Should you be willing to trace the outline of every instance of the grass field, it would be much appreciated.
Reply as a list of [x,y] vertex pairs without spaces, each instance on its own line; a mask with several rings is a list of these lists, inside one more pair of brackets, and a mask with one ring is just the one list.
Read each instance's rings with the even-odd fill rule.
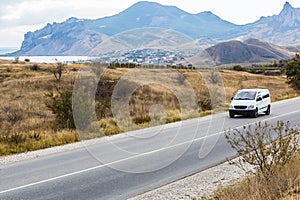
[[[172,73],[167,69],[151,69],[147,68],[137,69],[118,68],[116,69],[106,69],[102,75],[96,97],[96,110],[98,118],[98,124],[105,135],[117,134],[124,131],[177,121],[183,119],[201,116],[212,113],[211,109],[226,110],[231,98],[238,89],[247,88],[268,88],[271,93],[272,101],[280,100],[297,96],[297,92],[287,85],[283,76],[270,76],[258,75],[230,70],[222,69],[218,73],[206,70],[179,69]],[[16,64],[6,61],[0,61],[0,155],[5,155],[75,142],[81,139],[75,130],[61,129],[54,123],[55,117],[45,104],[47,93],[57,87],[63,90],[72,89],[80,64],[66,65],[60,83],[56,80],[52,72],[56,64],[28,63],[20,63]],[[113,86],[119,82],[120,78],[124,78],[129,85],[138,85],[131,95],[128,103],[129,107],[130,118],[134,124],[130,124],[124,128],[119,128],[111,111],[111,102],[110,98],[113,92]],[[177,95],[188,96],[189,91],[180,85],[189,84],[196,98],[198,108],[191,112],[187,111],[182,115],[180,100]],[[126,74],[135,73],[135,78],[126,79]],[[224,91],[224,95],[218,95],[216,87]],[[210,90],[206,82],[212,82]],[[158,82],[147,84],[152,79]],[[212,106],[212,101],[216,102],[217,106]],[[172,84],[173,90],[168,88]],[[160,79],[161,75],[165,78]],[[129,122],[125,120],[125,124]]]
[[224,187],[219,188],[212,197],[206,198],[202,198],[208,200],[230,200],[234,199],[249,200],[264,200],[268,199],[293,200],[298,200],[300,197],[300,173],[299,169],[300,165],[300,153],[295,158],[284,166],[280,173],[277,173],[271,176],[269,180],[263,180],[257,176],[250,176],[243,179],[239,182],[234,183],[230,186]]

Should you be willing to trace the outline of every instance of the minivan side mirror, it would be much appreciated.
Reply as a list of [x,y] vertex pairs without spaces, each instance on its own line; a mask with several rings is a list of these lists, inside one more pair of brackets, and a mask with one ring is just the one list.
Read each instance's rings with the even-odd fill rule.
[[258,101],[262,101],[262,99],[263,98],[259,97],[255,100]]
[[235,99],[233,98],[235,97],[231,97],[231,100]]

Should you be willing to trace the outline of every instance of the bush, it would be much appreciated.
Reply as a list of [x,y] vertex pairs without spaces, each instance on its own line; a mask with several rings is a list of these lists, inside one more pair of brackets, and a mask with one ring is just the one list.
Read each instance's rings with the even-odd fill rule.
[[233,70],[238,71],[245,71],[245,69],[240,65],[235,65],[234,67],[233,65]]
[[36,64],[32,64],[34,65],[30,66],[30,70],[36,71],[41,69],[40,68],[37,64]]
[[269,177],[279,172],[279,170],[299,152],[298,146],[299,144],[299,135],[300,131],[295,128],[291,128],[289,122],[278,121],[276,126],[272,126],[266,122],[265,123],[259,122],[252,126],[244,126],[242,130],[234,129],[236,130],[230,130],[225,133],[225,137],[230,145],[235,149],[240,157],[238,162],[236,164],[240,167],[242,167],[244,163],[247,163],[254,166],[258,169],[256,173],[260,177],[262,177],[268,181]]
[[55,116],[55,125],[59,128],[61,128],[76,129],[73,117],[72,106],[72,90],[62,90],[58,88],[56,88],[56,94],[52,91],[48,92],[46,95],[47,99],[45,103],[46,105],[52,112]]
[[285,69],[287,77],[287,83],[291,85],[291,87],[292,87],[297,90],[300,90],[300,55],[298,54],[296,54],[295,58],[294,58],[289,62],[285,65]]

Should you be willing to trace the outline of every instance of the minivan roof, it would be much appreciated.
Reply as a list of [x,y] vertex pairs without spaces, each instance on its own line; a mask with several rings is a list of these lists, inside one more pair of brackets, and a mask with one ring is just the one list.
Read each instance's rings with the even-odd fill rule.
[[258,88],[254,89],[242,89],[238,91],[264,91],[269,92],[269,90],[267,89],[263,89]]

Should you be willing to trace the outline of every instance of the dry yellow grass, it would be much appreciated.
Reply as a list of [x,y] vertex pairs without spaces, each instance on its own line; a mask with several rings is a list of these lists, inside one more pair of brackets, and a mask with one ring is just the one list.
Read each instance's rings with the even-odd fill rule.
[[[34,64],[23,63],[25,64],[16,64],[7,63],[0,65],[0,77],[4,77],[6,78],[0,79],[0,136],[2,137],[0,140],[0,156],[3,155],[50,147],[76,141],[79,139],[77,135],[74,131],[68,131],[64,130],[56,131],[51,124],[54,119],[53,114],[45,107],[45,93],[49,90],[53,89],[57,83],[54,76],[51,71],[55,66],[51,64],[38,64],[39,68],[38,70],[31,70],[30,68]],[[61,84],[64,88],[70,85],[74,79],[76,74],[69,69],[66,69]],[[24,141],[16,142],[9,142],[6,140],[14,140],[18,135],[25,138]],[[33,131],[41,136],[37,140],[30,137]]]
[[[210,96],[202,76],[211,76],[210,72],[204,71],[200,73],[194,70],[178,70],[179,73],[167,74],[169,70],[163,69],[140,69],[135,78],[130,80],[141,85],[134,92],[131,97],[129,103],[130,112],[132,120],[138,125],[133,128],[141,128],[149,126],[172,122],[191,117],[204,116],[213,112],[208,110]],[[0,135],[11,135],[15,133],[28,135],[33,131],[40,133],[44,138],[53,137],[62,134],[68,135],[72,131],[64,130],[56,130],[51,123],[54,119],[54,115],[45,107],[45,93],[57,86],[58,84],[51,71],[56,66],[53,64],[38,64],[38,70],[32,70],[32,63],[13,64],[9,62],[0,62],[0,111]],[[285,83],[285,77],[279,76],[266,76],[228,70],[220,70],[220,77],[225,86],[226,96],[225,102],[229,103],[231,96],[239,89],[257,87],[268,88],[271,92],[272,100],[278,100],[295,96],[298,94]],[[198,101],[202,104],[197,113],[187,113],[186,116],[181,116],[180,106],[178,100],[171,90],[164,84],[175,85],[182,80],[182,76],[187,80],[193,89]],[[116,124],[114,119],[109,110],[103,119],[99,119],[99,123],[102,130],[106,135],[116,134],[122,131]],[[77,64],[73,64],[66,67],[63,73],[62,79],[59,85],[62,88],[71,88],[76,76],[76,72],[81,66]],[[134,69],[106,69],[102,75],[102,79],[106,79],[117,80],[133,72]],[[158,80],[161,75],[165,75],[163,84],[145,84],[145,80],[150,79]],[[160,108],[165,110],[155,116],[156,121],[150,121],[149,111],[154,108],[153,112],[161,111]],[[188,91],[179,87],[178,94],[184,94]],[[73,139],[64,142],[72,142],[77,140],[76,136],[72,132]],[[108,110],[110,109],[109,105],[110,99],[105,99],[108,103]],[[161,107],[156,107],[152,105],[161,105]],[[59,143],[53,142],[53,146]],[[36,148],[41,148],[38,144]]]
[[286,83],[286,78],[283,76],[267,76],[261,75],[251,74],[247,72],[235,72],[228,70],[221,70],[221,74],[223,79],[227,96],[227,102],[231,98],[238,89],[253,88],[266,88],[270,90],[271,96],[272,101],[276,101],[285,99],[298,96],[299,94]]
[[255,176],[248,177],[239,182],[227,187],[220,187],[217,191],[212,197],[202,199],[207,199],[214,200],[212,199],[225,200],[230,200],[234,199],[239,200],[271,200],[275,199],[288,200],[298,200],[300,196],[300,170],[299,172],[300,164],[300,155],[298,154],[293,160],[286,165],[284,167],[280,172],[274,175],[267,181]]

